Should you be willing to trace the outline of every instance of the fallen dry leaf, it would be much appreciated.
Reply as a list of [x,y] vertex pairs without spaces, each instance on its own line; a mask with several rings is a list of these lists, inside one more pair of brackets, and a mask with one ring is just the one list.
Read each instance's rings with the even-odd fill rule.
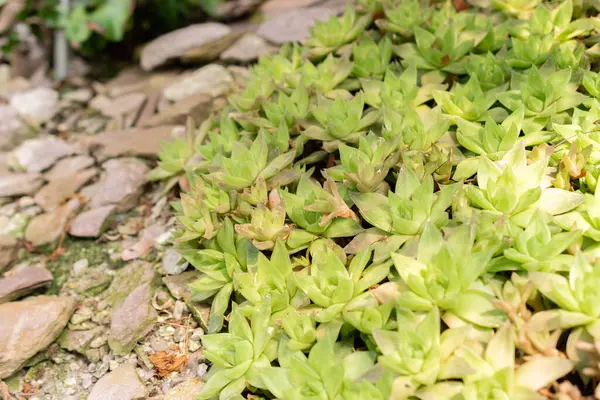
[[139,258],[143,258],[148,255],[154,246],[155,242],[154,240],[142,239],[136,243],[132,246],[124,250],[123,251],[121,257],[123,261],[128,261],[133,260]]
[[174,372],[181,371],[184,367],[188,359],[188,355],[179,355],[173,354],[164,350],[157,353],[150,355],[149,358],[156,368],[158,376],[163,377],[167,377]]

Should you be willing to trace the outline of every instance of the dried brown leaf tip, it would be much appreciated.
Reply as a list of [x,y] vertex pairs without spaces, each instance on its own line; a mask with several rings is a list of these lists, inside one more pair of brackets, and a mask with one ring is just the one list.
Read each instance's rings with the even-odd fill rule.
[[179,355],[171,353],[165,350],[164,350],[157,353],[155,353],[149,356],[150,361],[153,363],[157,370],[157,375],[160,377],[169,377],[172,373],[180,371],[184,368],[188,360],[188,355]]

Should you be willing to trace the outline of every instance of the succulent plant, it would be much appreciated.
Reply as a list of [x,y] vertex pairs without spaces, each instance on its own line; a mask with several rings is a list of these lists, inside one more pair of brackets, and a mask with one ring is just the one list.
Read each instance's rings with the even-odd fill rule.
[[[470,0],[471,8],[457,12],[453,1],[431,3],[412,0],[360,0],[356,10],[349,6],[343,15],[316,23],[304,43],[283,46],[278,54],[261,57],[218,113],[205,120],[198,129],[190,123],[185,137],[164,145],[151,178],[180,180],[182,191],[173,206],[179,230],[172,236],[177,249],[202,274],[190,285],[192,300],[211,303],[204,354],[212,364],[201,399],[279,398],[296,400],[481,399],[564,399],[568,390],[590,393],[600,366],[595,343],[600,335],[597,270],[600,253],[600,81],[595,60],[600,53],[596,12],[581,0],[547,3],[537,0]],[[568,375],[575,368],[581,380]]]

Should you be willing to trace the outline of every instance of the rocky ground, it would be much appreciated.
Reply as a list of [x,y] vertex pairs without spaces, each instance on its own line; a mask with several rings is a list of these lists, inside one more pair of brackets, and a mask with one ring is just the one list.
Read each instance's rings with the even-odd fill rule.
[[[272,0],[262,4],[263,23],[244,22],[229,26],[212,22],[194,25],[158,38],[142,49],[139,66],[130,67],[108,82],[96,82],[85,76],[85,70],[60,85],[38,74],[30,79],[10,78],[10,65],[0,65],[0,374],[0,397],[7,399],[191,399],[201,390],[208,367],[201,352],[201,340],[211,305],[193,302],[187,285],[199,276],[169,245],[175,226],[169,203],[177,197],[178,181],[148,183],[148,173],[155,165],[161,142],[182,134],[188,115],[199,123],[224,105],[227,94],[244,84],[247,65],[261,55],[275,51],[280,43],[304,39],[314,18],[324,18],[343,9],[343,2]],[[182,61],[187,68],[165,66],[172,61]]]

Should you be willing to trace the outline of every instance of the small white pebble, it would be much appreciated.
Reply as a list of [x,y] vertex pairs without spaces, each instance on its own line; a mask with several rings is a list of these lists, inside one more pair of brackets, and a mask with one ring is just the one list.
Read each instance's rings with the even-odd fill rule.
[[208,370],[208,365],[203,363],[199,365],[197,369],[197,376],[200,378],[204,377],[206,374]]
[[73,264],[73,272],[75,275],[79,275],[86,271],[89,266],[89,261],[84,258],[79,260]]
[[84,374],[81,376],[82,382],[82,387],[85,389],[87,389],[91,387],[93,383],[92,376],[91,374]]

